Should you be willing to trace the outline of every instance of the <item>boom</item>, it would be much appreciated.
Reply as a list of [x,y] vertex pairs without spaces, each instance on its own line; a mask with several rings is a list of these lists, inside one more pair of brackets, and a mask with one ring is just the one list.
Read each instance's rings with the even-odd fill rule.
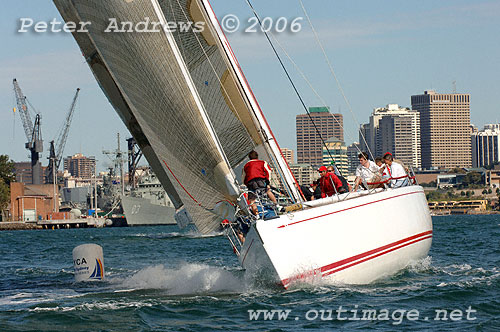
[[76,103],[79,93],[80,89],[78,87],[76,92],[71,104],[70,108],[60,131],[56,140],[52,140],[50,143],[49,164],[46,171],[46,183],[54,183],[54,175],[57,171],[59,167],[61,162],[69,131],[69,130],[76,107]]
[[14,91],[17,105],[22,121],[27,140],[25,146],[31,153],[32,184],[41,184],[42,180],[42,170],[40,160],[40,154],[43,150],[43,142],[41,132],[41,116],[37,111],[36,113],[34,125],[29,113],[28,100],[24,95],[16,79],[13,79]]
[[56,159],[57,157],[56,166],[56,172],[59,167],[60,163],[62,159],[62,154],[63,154],[67,139],[75,108],[76,108],[76,103],[79,93],[80,89],[77,88],[75,95],[71,104],[70,109],[67,115],[63,126],[63,130],[60,133],[56,141]]
[[21,118],[26,136],[27,140],[30,141],[32,140],[33,123],[29,114],[26,99],[16,79],[14,77],[13,81],[15,97],[16,97],[17,109],[21,117]]

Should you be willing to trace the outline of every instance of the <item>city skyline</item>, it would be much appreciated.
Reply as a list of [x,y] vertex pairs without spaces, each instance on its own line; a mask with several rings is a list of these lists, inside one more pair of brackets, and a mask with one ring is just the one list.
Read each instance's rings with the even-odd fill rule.
[[[373,108],[392,103],[406,107],[410,106],[410,96],[432,88],[442,93],[451,92],[455,85],[458,92],[471,94],[471,122],[479,128],[488,123],[498,123],[498,107],[495,100],[495,82],[500,73],[498,63],[499,45],[491,42],[500,31],[499,18],[500,4],[492,1],[481,1],[471,4],[466,1],[421,2],[415,5],[393,1],[377,4],[366,1],[354,4],[325,1],[310,2],[305,0],[305,5],[331,60],[355,115],[350,114],[328,70],[306,21],[298,34],[284,33],[276,36],[305,73],[333,113],[341,112],[344,116],[346,146],[357,140],[357,127],[366,121]],[[0,54],[0,153],[7,154],[16,161],[28,161],[28,152],[24,147],[25,139],[20,118],[12,113],[13,101],[12,79],[17,78],[26,95],[42,115],[42,131],[44,142],[42,164],[47,166],[48,142],[55,137],[77,86],[82,89],[80,98],[64,155],[79,153],[97,156],[100,171],[110,163],[102,154],[102,149],[116,146],[115,137],[119,131],[124,139],[130,135],[101,91],[81,55],[77,45],[69,34],[15,33],[20,17],[31,17],[36,20],[61,19],[52,2],[6,0],[0,18],[4,46]],[[295,116],[304,112],[283,74],[264,37],[260,34],[247,34],[238,32],[227,35],[248,80],[281,146],[295,150]],[[297,3],[278,1],[274,2],[254,1],[254,5],[261,16],[294,18],[303,15]],[[252,15],[244,3],[215,0],[211,2],[219,18],[233,12],[243,21]],[[290,63],[283,58],[308,107],[323,106],[297,74]]]

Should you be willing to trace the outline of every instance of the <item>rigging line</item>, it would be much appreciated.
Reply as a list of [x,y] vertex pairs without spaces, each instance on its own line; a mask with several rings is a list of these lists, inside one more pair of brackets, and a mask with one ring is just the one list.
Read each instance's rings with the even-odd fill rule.
[[281,66],[285,73],[295,92],[307,114],[315,129],[319,137],[327,151],[333,163],[334,159],[329,150],[316,125],[306,105],[293,81],[286,68],[274,45],[269,37],[268,33],[263,28],[261,20],[254,8],[250,2],[250,0],[245,0],[251,9],[258,22],[262,32],[264,33],[271,47]]
[[[233,114],[235,114],[238,119],[242,124],[244,123],[241,118],[237,111],[237,109],[232,100],[230,95],[227,91],[219,77],[215,68],[211,60],[202,44],[198,35],[191,29],[197,41],[213,72],[215,77],[219,83],[231,105],[234,110]],[[187,15],[179,0],[176,1],[183,14],[187,22],[191,19]],[[249,137],[252,137],[247,128],[243,124],[243,127],[247,133]],[[255,142],[251,139],[252,143],[255,149],[256,145]],[[236,180],[235,174],[233,174],[235,179]],[[180,33],[179,31],[179,39],[180,37]],[[227,164],[231,166],[229,162]],[[234,173],[233,170],[230,171]]]
[[[220,86],[224,91],[232,106],[236,115],[238,119],[242,124],[244,123],[241,118],[237,111],[236,107],[233,102],[230,95],[222,83],[212,62],[199,38],[197,34],[193,30],[193,33],[200,47],[209,63],[212,70],[215,75],[214,75],[218,81]],[[270,160],[271,158],[274,164],[278,166],[275,168],[280,177],[283,178],[283,170],[280,169],[279,164],[273,157],[269,155],[266,150],[266,152]],[[184,9],[178,0],[177,3],[187,21],[189,19]],[[287,192],[291,198],[293,196],[291,193],[291,189],[287,187]],[[246,127],[247,126],[243,126],[248,135],[252,137]],[[295,182],[300,192],[300,187],[294,177]],[[256,145],[252,138],[252,143],[255,149]],[[263,132],[262,128],[255,128]],[[235,180],[236,184],[238,184],[236,180],[236,176],[234,176]],[[266,140],[270,139],[263,139],[264,144]],[[231,172],[234,174],[234,172],[231,168]],[[283,182],[286,183],[286,181]]]
[[[297,71],[308,85],[319,100],[322,104],[326,106],[327,104],[325,100],[321,97],[315,88],[314,88],[309,80],[304,73],[297,64],[291,57],[289,54],[276,37],[277,36],[271,35],[276,43],[280,47],[282,51],[293,65]],[[347,132],[346,131],[342,123],[334,116],[334,118],[337,123],[342,129],[345,134]],[[362,152],[359,148],[359,147],[355,145],[356,149],[361,153]],[[351,139],[353,138],[348,134],[347,133],[348,138]]]
[[[336,75],[334,71],[333,67],[330,61],[315,29],[305,8],[303,4],[302,0],[298,0],[306,17],[309,24],[317,42],[320,47],[323,54],[325,58],[331,73],[333,76],[347,106],[356,123],[360,123],[355,115],[352,110],[352,108]],[[369,146],[368,145],[365,136],[360,129],[359,132],[373,160],[374,157]]]

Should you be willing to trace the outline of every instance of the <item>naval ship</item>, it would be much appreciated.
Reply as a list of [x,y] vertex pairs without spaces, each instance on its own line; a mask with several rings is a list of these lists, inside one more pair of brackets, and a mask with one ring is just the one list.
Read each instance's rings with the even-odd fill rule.
[[141,177],[136,188],[126,195],[121,195],[121,202],[123,210],[128,226],[161,225],[176,224],[174,219],[175,209],[159,180],[152,171],[149,171]]

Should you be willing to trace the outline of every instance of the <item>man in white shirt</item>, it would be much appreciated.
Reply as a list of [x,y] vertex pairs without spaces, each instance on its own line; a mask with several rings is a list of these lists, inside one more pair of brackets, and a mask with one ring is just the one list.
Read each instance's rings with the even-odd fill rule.
[[395,188],[409,185],[408,175],[403,165],[395,161],[391,153],[387,152],[384,156],[383,159],[390,176],[392,178],[391,183],[391,187]]
[[380,179],[379,167],[372,161],[368,159],[367,153],[363,152],[358,155],[360,164],[356,170],[356,178],[354,186],[352,191],[356,191],[361,183],[373,182],[377,182],[378,179]]

